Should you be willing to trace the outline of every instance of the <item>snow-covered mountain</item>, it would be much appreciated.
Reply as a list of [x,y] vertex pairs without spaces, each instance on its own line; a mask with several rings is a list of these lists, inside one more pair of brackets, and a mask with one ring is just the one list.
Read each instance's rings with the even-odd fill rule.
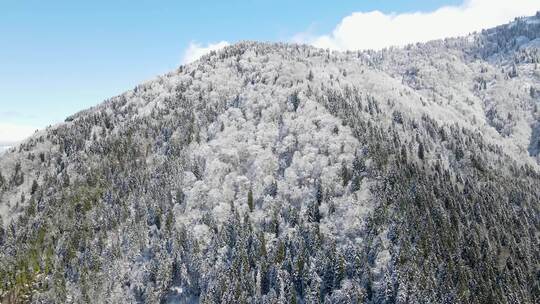
[[540,299],[539,266],[540,136],[540,14],[467,36],[385,50],[341,53],[301,45],[243,42],[226,48],[66,119],[65,123],[38,132],[0,157],[0,299],[41,303],[194,303],[537,303]]

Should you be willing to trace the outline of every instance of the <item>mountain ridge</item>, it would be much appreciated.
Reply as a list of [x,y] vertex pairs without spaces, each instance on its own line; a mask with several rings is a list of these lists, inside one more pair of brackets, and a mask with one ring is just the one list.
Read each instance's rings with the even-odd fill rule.
[[540,196],[536,131],[539,82],[537,40],[540,28],[537,15],[462,38],[454,38],[375,52],[334,52],[301,45],[245,42],[230,46],[66,119],[65,123],[43,130],[0,157],[0,259],[0,297],[22,299],[34,302],[196,302],[327,302],[331,303],[536,302],[539,296],[538,203]]

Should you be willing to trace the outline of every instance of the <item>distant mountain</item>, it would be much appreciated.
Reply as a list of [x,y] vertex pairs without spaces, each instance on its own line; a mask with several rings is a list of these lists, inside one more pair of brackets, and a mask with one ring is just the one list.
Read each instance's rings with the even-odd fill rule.
[[340,53],[301,45],[243,42],[226,48],[66,119],[65,123],[44,130],[0,156],[0,296],[5,302],[66,303],[540,303],[540,170],[540,67],[540,14],[510,23],[466,36],[384,50]]

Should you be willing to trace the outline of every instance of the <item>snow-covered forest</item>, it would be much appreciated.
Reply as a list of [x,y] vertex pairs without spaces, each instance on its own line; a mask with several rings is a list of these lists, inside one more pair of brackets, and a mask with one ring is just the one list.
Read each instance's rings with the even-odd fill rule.
[[65,122],[38,132],[26,141],[0,155],[0,300],[42,303],[536,303],[540,301],[539,263],[540,141],[540,14],[465,37],[381,50],[342,53],[300,45],[244,42],[228,47],[67,118]]

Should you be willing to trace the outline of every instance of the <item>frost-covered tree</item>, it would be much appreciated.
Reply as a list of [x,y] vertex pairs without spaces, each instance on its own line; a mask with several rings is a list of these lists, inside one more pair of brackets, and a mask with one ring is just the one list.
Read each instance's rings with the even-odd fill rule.
[[454,38],[387,50],[339,53],[300,45],[242,42],[211,54],[87,110],[68,117],[65,122],[38,132],[0,157],[0,298],[13,297],[37,303],[92,302],[278,303],[477,303],[538,302],[538,282],[534,266],[539,258],[537,237],[539,189],[537,95],[529,89],[539,87],[536,69],[540,24],[534,16],[463,38]]

